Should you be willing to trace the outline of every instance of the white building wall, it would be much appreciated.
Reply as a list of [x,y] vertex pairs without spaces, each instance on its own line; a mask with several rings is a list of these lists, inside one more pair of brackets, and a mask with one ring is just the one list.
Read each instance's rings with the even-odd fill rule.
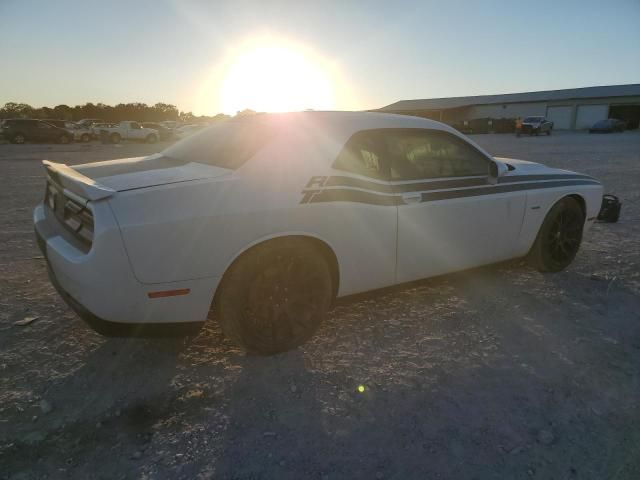
[[[584,106],[595,105],[640,105],[640,96],[630,97],[599,98],[572,100],[563,100],[521,103],[514,103],[483,105],[476,105],[464,107],[427,110],[422,111],[418,110],[412,111],[406,110],[401,113],[425,116],[451,123],[483,118],[492,118],[496,119],[505,118],[514,119],[518,117],[537,116],[547,116],[549,107],[555,109],[554,113],[559,113],[564,109],[562,121],[557,126],[571,129],[586,128],[581,124],[582,118],[577,122],[581,125],[576,125],[577,113],[582,105],[585,112]],[[571,108],[571,118],[567,128],[566,113],[567,108]],[[430,115],[423,115],[426,111]],[[561,109],[555,107],[566,107]]]
[[515,118],[519,117],[523,118],[527,116],[545,116],[548,102],[538,102],[536,103],[501,104],[489,105],[484,105],[472,106],[469,111],[469,118]]
[[559,105],[557,106],[548,106],[546,115],[547,119],[554,123],[553,130],[567,130],[572,128],[575,114],[575,106],[571,105]]

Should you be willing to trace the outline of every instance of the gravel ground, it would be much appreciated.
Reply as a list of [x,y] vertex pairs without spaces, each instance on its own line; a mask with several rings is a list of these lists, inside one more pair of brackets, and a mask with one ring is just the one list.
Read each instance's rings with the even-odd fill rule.
[[[472,479],[640,479],[640,307],[640,131],[613,135],[555,134],[550,137],[516,138],[510,135],[478,135],[473,138],[493,154],[533,160],[590,174],[604,181],[606,191],[620,196],[624,204],[620,223],[594,225],[573,265],[564,273],[543,275],[516,261],[342,300],[310,343],[290,353],[268,358],[248,356],[225,340],[213,321],[195,338],[166,340],[105,339],[88,329],[60,300],[46,279],[45,265],[32,237],[31,210],[42,196],[44,185],[40,160],[45,158],[72,163],[149,154],[161,146],[132,145],[0,146],[0,478],[163,478]],[[15,322],[36,317],[25,326]]]

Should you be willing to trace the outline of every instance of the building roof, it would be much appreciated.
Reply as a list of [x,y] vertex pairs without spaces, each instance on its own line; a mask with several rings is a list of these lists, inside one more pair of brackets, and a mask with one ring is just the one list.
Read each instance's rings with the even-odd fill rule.
[[476,105],[554,101],[611,97],[640,96],[640,84],[629,84],[625,85],[599,86],[568,89],[506,94],[426,99],[408,100],[402,100],[382,108],[379,110],[397,112],[402,111],[435,110],[462,107]]

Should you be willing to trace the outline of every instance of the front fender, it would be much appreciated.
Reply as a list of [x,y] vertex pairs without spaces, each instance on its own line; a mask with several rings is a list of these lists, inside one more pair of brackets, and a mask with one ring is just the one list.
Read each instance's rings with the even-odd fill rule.
[[550,189],[528,191],[523,226],[521,230],[516,249],[516,256],[523,256],[527,254],[533,245],[544,220],[551,209],[559,200],[568,196],[575,196],[581,199],[585,207],[585,225],[584,232],[586,233],[597,217],[601,202],[603,191],[602,185],[597,184],[591,185],[581,185],[579,189],[575,188],[569,189],[562,187]]

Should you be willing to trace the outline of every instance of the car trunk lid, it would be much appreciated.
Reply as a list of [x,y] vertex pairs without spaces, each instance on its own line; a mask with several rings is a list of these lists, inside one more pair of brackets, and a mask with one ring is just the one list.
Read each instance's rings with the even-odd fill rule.
[[145,157],[139,157],[91,163],[68,167],[72,171],[90,181],[101,188],[109,190],[113,193],[181,182],[213,178],[231,174],[232,170],[194,162],[186,162],[158,154]]

